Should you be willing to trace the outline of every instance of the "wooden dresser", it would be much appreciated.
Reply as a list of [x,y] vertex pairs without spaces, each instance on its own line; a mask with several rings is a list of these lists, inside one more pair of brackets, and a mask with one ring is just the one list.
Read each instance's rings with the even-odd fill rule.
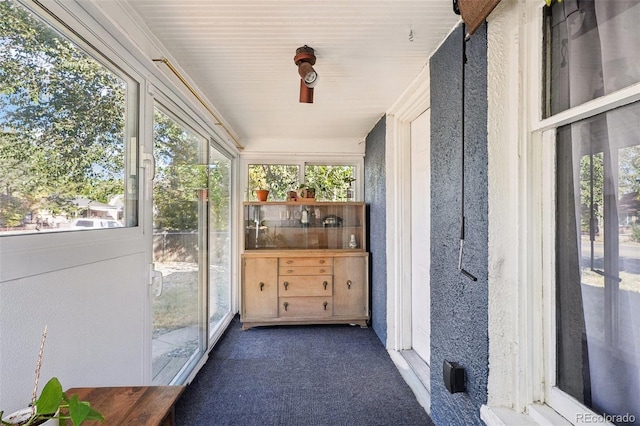
[[[244,203],[254,208],[244,211],[248,229],[242,261],[242,300],[241,319],[244,329],[262,325],[287,324],[340,323],[357,324],[366,328],[369,314],[368,253],[363,249],[365,241],[364,203],[323,203],[303,204],[298,203]],[[306,208],[310,213],[309,222],[302,226],[298,224],[295,212]],[[348,247],[351,239],[356,239],[358,247]],[[264,245],[274,241],[280,246],[268,248]],[[273,233],[261,239],[260,232]],[[331,218],[331,226],[325,226],[327,217]],[[267,211],[255,210],[266,205]]]

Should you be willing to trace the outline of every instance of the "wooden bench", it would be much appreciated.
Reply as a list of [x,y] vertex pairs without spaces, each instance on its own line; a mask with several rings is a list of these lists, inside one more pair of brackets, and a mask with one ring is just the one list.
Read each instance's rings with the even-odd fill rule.
[[[142,386],[140,387],[100,387],[72,388],[66,391],[68,397],[77,394],[80,400],[88,401],[93,408],[101,412],[105,419],[105,425],[122,426],[128,425],[145,426],[175,426],[175,415],[174,410],[175,404],[185,388],[184,386]],[[89,426],[102,425],[102,423],[94,421],[82,424]]]

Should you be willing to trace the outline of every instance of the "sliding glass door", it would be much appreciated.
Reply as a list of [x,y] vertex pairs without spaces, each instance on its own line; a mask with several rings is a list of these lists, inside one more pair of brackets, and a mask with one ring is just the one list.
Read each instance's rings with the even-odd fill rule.
[[207,139],[162,110],[156,109],[154,113],[154,144],[155,176],[153,186],[153,257],[156,280],[152,300],[153,330],[152,357],[152,382],[157,385],[181,382],[198,361],[206,346],[203,333],[205,329],[203,296],[205,287],[207,258],[207,217],[206,213],[207,187]]
[[219,334],[224,319],[229,316],[231,309],[231,268],[232,256],[231,233],[231,171],[232,161],[211,145],[209,157],[209,190],[208,194],[209,206],[209,289],[208,305],[209,339],[213,338]]

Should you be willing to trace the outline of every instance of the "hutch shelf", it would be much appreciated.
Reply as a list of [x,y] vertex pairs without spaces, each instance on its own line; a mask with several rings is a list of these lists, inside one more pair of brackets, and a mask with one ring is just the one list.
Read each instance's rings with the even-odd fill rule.
[[242,299],[241,320],[244,330],[255,326],[330,323],[357,324],[366,328],[369,316],[368,254],[366,250],[366,239],[365,204],[357,202],[340,203],[307,201],[293,202],[245,202],[243,206],[245,234],[242,258]]

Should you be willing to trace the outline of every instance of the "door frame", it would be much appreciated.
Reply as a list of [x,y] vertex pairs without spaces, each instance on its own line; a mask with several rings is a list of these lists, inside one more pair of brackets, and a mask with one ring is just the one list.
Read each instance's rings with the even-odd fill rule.
[[411,122],[430,108],[430,95],[429,64],[427,63],[418,76],[390,109],[386,118],[386,148],[387,228],[387,337],[386,348],[401,374],[412,389],[421,405],[430,413],[430,385],[421,381],[400,351],[411,349],[412,340],[411,331],[411,295],[412,291],[411,270],[411,192]]
[[[177,385],[188,383],[205,362],[208,356],[209,330],[208,312],[209,278],[208,235],[209,237],[208,218],[209,209],[207,200],[202,200],[199,195],[197,210],[198,216],[197,225],[198,229],[197,238],[198,253],[197,258],[198,271],[197,276],[197,302],[196,300],[198,340],[197,350],[192,353],[189,358],[179,369],[173,378],[165,385]],[[211,137],[207,130],[194,121],[177,105],[169,99],[162,96],[156,96],[153,100],[150,112],[151,129],[150,138],[150,152],[153,169],[152,173],[156,173],[156,156],[153,130],[156,109],[187,130],[198,136],[199,140],[198,152],[200,157],[195,165],[199,165],[207,169],[209,165],[209,157]],[[153,267],[155,260],[153,250],[153,191],[155,183],[155,176],[148,176],[152,178],[148,185],[148,199],[144,200],[149,203],[149,209],[145,211],[146,219],[151,226],[148,234],[151,262],[150,271],[153,275]],[[156,284],[154,279],[150,277],[149,305],[151,336],[153,342],[153,301],[156,297],[154,293]],[[153,384],[153,349],[151,349],[151,380]],[[207,179],[207,187],[204,191],[208,191],[208,176]]]

